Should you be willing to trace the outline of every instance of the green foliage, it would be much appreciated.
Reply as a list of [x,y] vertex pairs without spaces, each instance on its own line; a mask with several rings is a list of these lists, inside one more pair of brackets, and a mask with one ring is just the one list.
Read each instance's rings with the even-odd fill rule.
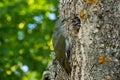
[[53,50],[51,42],[51,36],[53,31],[55,20],[57,19],[56,15],[58,14],[57,12],[58,4],[58,0],[0,0],[0,80],[41,80],[42,74],[42,73],[45,69],[47,65],[50,61],[49,55],[51,51],[52,50]]

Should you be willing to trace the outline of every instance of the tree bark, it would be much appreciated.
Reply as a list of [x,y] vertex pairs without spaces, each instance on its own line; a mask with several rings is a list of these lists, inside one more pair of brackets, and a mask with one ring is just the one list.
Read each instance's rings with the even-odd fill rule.
[[[120,80],[120,0],[60,0],[59,21],[60,19],[63,20],[64,18],[67,38],[70,44],[70,50],[69,55],[70,55],[68,59],[71,69],[70,74],[66,73],[64,69],[59,69],[63,72],[57,72],[58,68],[59,67],[54,66],[54,71],[51,69],[48,70],[52,72],[57,73],[56,75],[53,80],[99,80]],[[75,26],[73,22],[74,17],[78,17],[80,20],[80,26],[79,30],[76,31],[76,30],[72,28]],[[57,62],[57,65],[59,65],[59,62]],[[59,78],[55,78],[57,76],[59,76]],[[61,75],[61,74],[65,74],[66,75]],[[52,67],[54,65],[53,63]]]

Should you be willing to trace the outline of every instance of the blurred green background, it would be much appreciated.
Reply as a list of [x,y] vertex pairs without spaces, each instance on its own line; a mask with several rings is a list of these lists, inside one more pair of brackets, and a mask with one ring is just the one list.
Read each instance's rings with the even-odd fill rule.
[[51,36],[53,32],[55,22],[57,18],[58,12],[58,0],[0,0],[0,80],[42,80],[42,74],[43,72],[46,68],[48,63],[51,62],[50,56],[49,56],[53,48],[51,40]]

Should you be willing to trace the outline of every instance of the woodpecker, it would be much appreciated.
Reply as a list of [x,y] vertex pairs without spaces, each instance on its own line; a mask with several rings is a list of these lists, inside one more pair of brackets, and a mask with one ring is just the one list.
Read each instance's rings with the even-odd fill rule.
[[56,24],[54,32],[52,36],[52,40],[54,48],[56,58],[55,56],[55,60],[58,60],[60,64],[65,70],[67,73],[70,73],[71,70],[70,67],[66,53],[67,53],[67,48],[68,50],[67,46],[68,48],[66,41],[66,35],[65,22],[64,24],[63,20],[58,20]]

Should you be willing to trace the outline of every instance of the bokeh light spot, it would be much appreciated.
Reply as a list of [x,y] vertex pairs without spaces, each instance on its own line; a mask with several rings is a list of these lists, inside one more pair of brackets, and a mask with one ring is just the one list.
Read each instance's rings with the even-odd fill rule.
[[25,24],[23,23],[21,23],[18,25],[19,29],[23,29]]

